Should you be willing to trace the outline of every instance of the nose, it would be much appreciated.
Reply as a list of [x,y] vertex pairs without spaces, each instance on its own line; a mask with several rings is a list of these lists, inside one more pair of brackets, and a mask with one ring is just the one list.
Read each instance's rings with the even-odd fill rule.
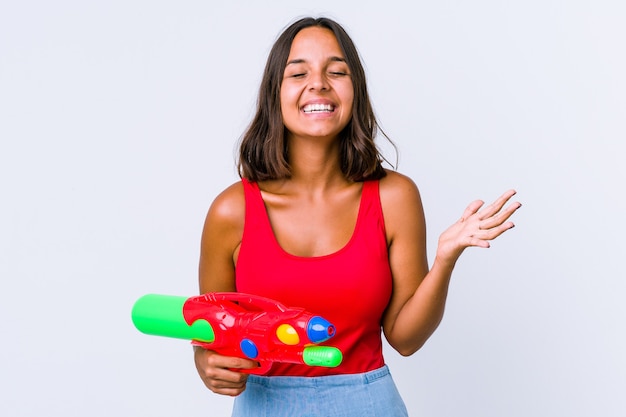
[[328,81],[323,71],[312,71],[309,84],[309,90],[314,90],[321,91],[328,90],[329,86]]

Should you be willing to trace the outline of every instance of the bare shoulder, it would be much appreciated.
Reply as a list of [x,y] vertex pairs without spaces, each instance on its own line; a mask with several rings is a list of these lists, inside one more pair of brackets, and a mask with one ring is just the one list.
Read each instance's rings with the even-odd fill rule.
[[220,193],[213,201],[208,211],[204,225],[203,236],[203,243],[209,243],[223,247],[230,251],[240,244],[245,221],[245,196],[242,182],[238,182],[233,184]]
[[381,201],[384,206],[394,207],[414,204],[419,202],[421,205],[419,191],[417,186],[411,178],[395,171],[387,170],[387,174],[384,178],[380,180],[380,189]]
[[215,225],[221,224],[224,226],[234,226],[243,225],[245,214],[245,197],[243,188],[243,184],[239,181],[231,185],[223,191],[215,198],[210,207],[207,217],[207,223],[209,221]]
[[397,233],[409,230],[414,228],[423,229],[424,217],[423,208],[420,193],[418,188],[414,181],[409,177],[405,175],[394,171],[388,170],[386,176],[380,180],[380,197],[389,241],[393,240]]

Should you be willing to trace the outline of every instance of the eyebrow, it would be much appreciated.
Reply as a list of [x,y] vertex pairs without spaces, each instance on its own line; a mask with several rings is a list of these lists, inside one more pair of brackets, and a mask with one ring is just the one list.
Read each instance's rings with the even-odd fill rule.
[[[335,56],[333,56],[328,59],[328,61],[333,62],[340,62],[347,63],[345,59],[341,57]],[[307,61],[304,59],[295,59],[288,61],[286,65],[306,63]]]

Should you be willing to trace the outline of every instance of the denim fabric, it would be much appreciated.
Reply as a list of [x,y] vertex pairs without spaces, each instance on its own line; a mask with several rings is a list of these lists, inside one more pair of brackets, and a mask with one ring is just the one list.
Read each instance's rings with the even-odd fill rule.
[[387,366],[361,374],[336,375],[317,377],[291,377],[287,376],[269,377],[250,375],[247,382],[246,390],[235,399],[232,417],[407,417],[407,410],[400,396]]

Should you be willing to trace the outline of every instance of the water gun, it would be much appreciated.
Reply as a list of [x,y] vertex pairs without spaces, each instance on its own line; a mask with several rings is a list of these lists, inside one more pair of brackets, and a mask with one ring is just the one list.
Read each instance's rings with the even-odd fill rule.
[[335,327],[324,318],[312,314],[301,308],[291,308],[268,298],[238,292],[213,292],[188,298],[179,296],[152,294],[144,295],[135,302],[132,311],[132,321],[137,329],[146,334],[192,340],[192,344],[215,351],[223,355],[252,359],[259,363],[260,367],[243,371],[255,374],[266,374],[273,362],[304,364],[311,366],[336,367],[342,362],[342,352],[335,347],[317,345],[335,336]]

